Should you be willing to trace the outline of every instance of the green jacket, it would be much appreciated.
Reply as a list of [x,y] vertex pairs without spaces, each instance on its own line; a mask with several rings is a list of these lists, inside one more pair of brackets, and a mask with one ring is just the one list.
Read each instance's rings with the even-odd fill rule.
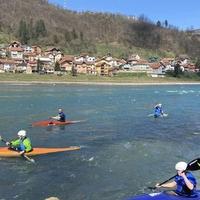
[[18,148],[20,146],[21,142],[22,142],[25,148],[25,151],[28,152],[32,150],[32,145],[30,139],[26,137],[24,140],[17,139],[12,141],[11,142],[11,146],[15,148]]

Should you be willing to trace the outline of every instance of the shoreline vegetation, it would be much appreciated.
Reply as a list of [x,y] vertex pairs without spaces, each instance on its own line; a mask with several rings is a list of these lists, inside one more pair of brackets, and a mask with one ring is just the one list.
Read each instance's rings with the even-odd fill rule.
[[58,76],[54,74],[50,75],[28,74],[0,74],[0,83],[3,84],[22,84],[26,85],[33,84],[65,84],[86,85],[183,85],[187,85],[200,84],[200,80],[183,78],[168,77],[160,78],[154,78],[146,76],[141,76],[141,74],[135,74],[132,76],[124,76],[102,77],[91,75],[79,75],[74,77],[70,75],[66,75]]

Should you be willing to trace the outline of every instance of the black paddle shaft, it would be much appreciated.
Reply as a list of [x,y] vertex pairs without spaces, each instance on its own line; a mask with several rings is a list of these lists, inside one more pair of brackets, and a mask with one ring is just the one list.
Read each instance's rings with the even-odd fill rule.
[[[200,158],[197,158],[189,162],[185,171],[193,171],[200,170]],[[160,186],[166,183],[171,180],[177,176],[177,174],[173,176],[159,184],[159,186]],[[156,189],[156,187],[147,187],[150,189]]]

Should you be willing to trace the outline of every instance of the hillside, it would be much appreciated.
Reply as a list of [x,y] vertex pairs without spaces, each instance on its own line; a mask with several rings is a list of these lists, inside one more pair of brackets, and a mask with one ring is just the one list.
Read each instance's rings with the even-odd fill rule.
[[104,54],[109,52],[120,57],[124,57],[131,53],[139,53],[145,56],[157,55],[160,56],[174,56],[180,54],[188,54],[194,58],[198,56],[200,52],[200,43],[198,38],[199,36],[190,32],[182,32],[173,27],[165,27],[157,26],[149,21],[145,18],[141,18],[137,21],[125,16],[103,13],[92,13],[90,12],[78,13],[62,9],[52,5],[46,0],[0,0],[0,6],[1,10],[0,15],[0,31],[4,35],[0,34],[0,43],[5,37],[5,42],[9,40],[17,39],[24,43],[40,45],[44,47],[51,46],[57,46],[62,48],[67,53],[71,53],[76,54],[84,52],[95,54]]

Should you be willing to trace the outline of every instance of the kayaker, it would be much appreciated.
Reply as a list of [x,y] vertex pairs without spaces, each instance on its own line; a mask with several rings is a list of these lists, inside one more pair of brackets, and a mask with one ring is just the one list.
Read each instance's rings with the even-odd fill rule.
[[154,108],[154,118],[159,118],[157,117],[163,116],[164,113],[162,109],[162,104],[160,103],[158,104],[156,104]]
[[49,117],[52,119],[54,119],[61,122],[65,122],[66,118],[65,113],[64,115],[63,109],[59,108],[61,109],[58,109],[58,115],[54,117]]
[[173,190],[173,194],[177,195],[190,197],[194,197],[197,195],[196,191],[196,187],[197,183],[195,178],[191,173],[186,170],[187,168],[187,163],[182,161],[180,162],[178,162],[175,166],[176,171],[177,169],[177,175],[174,179],[174,181],[168,183],[162,184],[164,185],[159,185],[159,183],[156,184],[156,187],[159,188],[161,187],[174,189],[175,187],[175,190]]
[[30,139],[26,136],[26,132],[25,130],[21,130],[17,133],[18,137],[18,138],[10,142],[6,142],[6,146],[7,145],[12,149],[18,151],[19,151],[19,152],[22,156],[23,154],[29,152],[33,150],[32,145]]

